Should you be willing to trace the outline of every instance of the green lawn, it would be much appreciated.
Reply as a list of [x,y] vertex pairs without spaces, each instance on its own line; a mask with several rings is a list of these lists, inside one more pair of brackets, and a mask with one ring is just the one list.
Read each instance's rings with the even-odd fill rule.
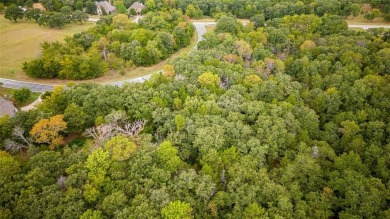
[[14,89],[9,88],[5,88],[0,86],[0,96],[6,99],[14,102],[16,107],[18,108],[26,106],[30,104],[36,100],[39,96],[42,93],[37,92],[33,92],[29,98],[25,101],[22,103],[17,103],[12,97],[14,90]]
[[384,21],[384,17],[376,17],[373,21],[369,21],[364,19],[363,15],[360,15],[356,17],[348,17],[346,20],[349,25],[390,25],[390,22],[388,22]]
[[82,25],[78,24],[68,24],[62,29],[54,29],[46,27],[40,27],[36,22],[22,20],[15,23],[4,18],[3,15],[0,15],[0,77],[29,81],[33,80],[26,76],[21,69],[23,62],[36,58],[40,53],[40,44],[45,41],[51,42],[56,41],[63,41],[65,36],[69,36],[87,29],[96,24],[87,22]]
[[205,29],[206,27],[206,32],[211,32],[215,30],[216,26],[206,26]]

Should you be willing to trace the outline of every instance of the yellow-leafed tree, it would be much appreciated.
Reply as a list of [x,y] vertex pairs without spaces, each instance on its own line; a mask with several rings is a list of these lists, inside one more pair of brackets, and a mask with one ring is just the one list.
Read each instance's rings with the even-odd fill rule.
[[173,78],[175,74],[175,71],[173,66],[171,65],[164,65],[163,70],[163,71],[162,75],[167,78]]
[[54,149],[59,146],[64,144],[63,138],[59,133],[59,132],[64,130],[68,127],[66,123],[63,119],[63,115],[58,115],[51,117],[48,119],[42,119],[37,123],[35,124],[30,132],[31,135],[37,143],[45,143],[49,144],[50,149]]

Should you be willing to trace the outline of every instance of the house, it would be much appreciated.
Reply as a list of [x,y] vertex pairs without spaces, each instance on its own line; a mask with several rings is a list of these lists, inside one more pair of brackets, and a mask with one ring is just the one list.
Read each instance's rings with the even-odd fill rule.
[[141,15],[141,12],[143,8],[144,10],[145,6],[142,4],[144,3],[134,2],[127,10],[130,14],[131,9],[134,9],[137,15]]
[[40,11],[45,11],[46,10],[44,6],[40,3],[34,3],[32,7],[35,8],[42,10]]
[[[111,6],[111,3],[107,1],[102,1],[100,2],[95,2],[97,10],[97,14],[100,15],[104,14],[105,11],[106,14],[110,14],[115,13],[116,9],[112,4]],[[104,9],[104,12],[103,11]]]
[[17,111],[17,109],[13,104],[12,102],[7,100],[2,97],[0,97],[0,117],[7,115],[11,116],[10,117],[14,116]]

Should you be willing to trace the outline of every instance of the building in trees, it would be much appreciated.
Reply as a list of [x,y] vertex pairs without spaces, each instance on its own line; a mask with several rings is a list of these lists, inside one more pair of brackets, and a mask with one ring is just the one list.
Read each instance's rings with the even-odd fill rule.
[[133,9],[135,10],[136,14],[137,15],[141,15],[142,11],[145,7],[143,4],[143,3],[138,2],[134,2],[127,10],[129,12]]
[[15,115],[15,114],[17,111],[16,107],[14,106],[12,102],[5,99],[1,97],[0,98],[0,117],[7,115],[11,116]]
[[32,7],[35,9],[35,8],[41,10],[42,11],[46,11],[45,7],[40,3],[34,3]]
[[98,1],[100,2],[95,2],[96,6],[96,13],[99,15],[106,14],[110,14],[115,13],[116,9],[110,2],[106,1]]

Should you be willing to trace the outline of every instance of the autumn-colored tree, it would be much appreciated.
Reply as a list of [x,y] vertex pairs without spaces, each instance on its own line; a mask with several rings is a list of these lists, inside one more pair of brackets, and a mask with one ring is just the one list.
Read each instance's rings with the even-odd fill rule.
[[171,78],[174,77],[175,73],[174,67],[171,65],[164,65],[162,75],[167,78]]
[[247,75],[244,79],[243,83],[244,83],[245,86],[252,86],[257,85],[262,83],[262,79],[257,75]]
[[311,49],[315,48],[316,45],[315,42],[314,42],[311,40],[306,40],[300,47],[301,50],[303,51],[307,50],[311,50]]
[[218,86],[220,82],[220,78],[218,77],[219,76],[210,72],[206,72],[204,73],[198,77],[198,81],[201,86],[209,86],[216,87]]
[[44,143],[49,144],[50,149],[54,149],[59,146],[63,144],[64,144],[63,138],[59,133],[67,128],[67,124],[66,123],[63,119],[63,115],[58,115],[51,117],[48,119],[42,119],[37,123],[34,126],[30,132],[30,135],[34,138],[35,142],[40,143]]

